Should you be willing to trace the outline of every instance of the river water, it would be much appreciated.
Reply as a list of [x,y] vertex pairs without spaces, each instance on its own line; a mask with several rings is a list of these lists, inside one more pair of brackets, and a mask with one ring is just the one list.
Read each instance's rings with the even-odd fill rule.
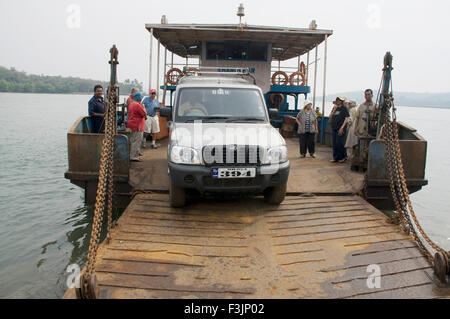
[[[93,210],[84,207],[83,190],[71,184],[64,177],[64,173],[67,169],[67,145],[66,134],[77,118],[86,114],[89,95],[59,95],[0,93],[0,113],[3,121],[0,127],[0,298],[60,298],[66,289],[67,270],[68,265],[77,264],[82,268],[87,254]],[[450,178],[450,152],[447,148],[447,120],[450,116],[450,109],[398,107],[398,119],[416,128],[423,137],[428,140],[427,177],[430,183],[421,191],[412,195],[413,203],[419,218],[424,228],[434,240],[450,251],[450,207],[446,202],[447,191]],[[115,211],[116,217],[121,211]]]

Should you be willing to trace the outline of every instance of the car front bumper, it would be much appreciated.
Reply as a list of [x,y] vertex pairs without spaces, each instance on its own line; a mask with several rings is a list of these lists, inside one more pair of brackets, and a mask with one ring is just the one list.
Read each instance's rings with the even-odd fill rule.
[[289,173],[290,165],[289,161],[278,165],[263,165],[256,167],[256,176],[253,178],[245,178],[225,179],[213,178],[212,171],[213,167],[208,167],[201,165],[189,165],[177,164],[169,162],[168,168],[170,180],[175,186],[186,189],[195,189],[202,193],[207,192],[241,192],[258,193],[264,191],[266,188],[287,183]]

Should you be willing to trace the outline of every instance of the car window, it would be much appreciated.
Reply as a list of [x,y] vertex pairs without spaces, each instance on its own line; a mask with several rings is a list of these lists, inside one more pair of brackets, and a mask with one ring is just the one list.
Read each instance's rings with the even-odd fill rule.
[[259,90],[253,89],[221,88],[184,88],[179,91],[175,117],[175,121],[190,121],[200,119],[216,118],[216,120],[221,120],[245,118],[266,121],[266,107],[262,96]]

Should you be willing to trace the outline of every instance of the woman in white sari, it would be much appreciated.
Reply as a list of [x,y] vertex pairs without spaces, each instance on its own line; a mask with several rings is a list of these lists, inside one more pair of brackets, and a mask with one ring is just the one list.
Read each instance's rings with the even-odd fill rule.
[[357,108],[356,107],[356,102],[352,100],[345,102],[345,106],[347,106],[348,107],[351,119],[350,120],[350,128],[348,129],[348,133],[345,145],[345,148],[347,148],[347,154],[351,155],[352,158],[354,156],[353,152],[353,148],[358,144],[358,138],[355,134],[354,132],[354,128],[356,117]]

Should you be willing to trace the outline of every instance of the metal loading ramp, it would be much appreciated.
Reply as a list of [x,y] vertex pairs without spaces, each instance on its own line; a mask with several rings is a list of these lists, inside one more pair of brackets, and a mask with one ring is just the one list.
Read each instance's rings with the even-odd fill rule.
[[[318,196],[312,197],[290,196],[279,206],[269,206],[259,197],[243,199],[203,199],[182,209],[170,208],[168,194],[137,194],[111,232],[111,242],[100,246],[95,267],[95,284],[96,296],[100,298],[436,298],[443,297],[449,293],[439,289],[432,280],[433,269],[414,241],[401,232],[399,227],[388,223],[385,215],[357,196]],[[369,288],[367,284],[367,267],[372,264],[379,265],[382,275],[380,288]]]

